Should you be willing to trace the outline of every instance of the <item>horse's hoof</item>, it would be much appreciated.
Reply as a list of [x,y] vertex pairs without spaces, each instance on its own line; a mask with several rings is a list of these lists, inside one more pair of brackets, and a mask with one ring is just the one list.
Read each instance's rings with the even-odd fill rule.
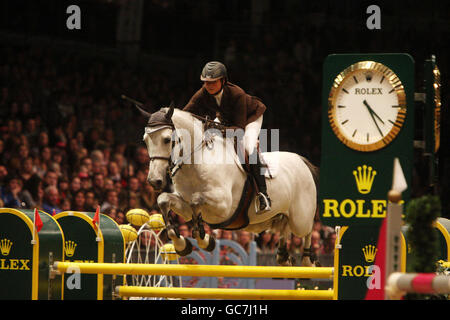
[[172,227],[168,228],[166,228],[167,232],[167,236],[172,240],[174,241],[175,240],[179,238],[180,236],[176,230]]
[[291,261],[288,259],[289,260],[282,261],[278,261],[278,264],[281,266],[293,266]]
[[292,256],[290,256],[288,260],[290,261],[288,262],[292,265],[290,266],[295,266],[296,262],[296,259]]
[[188,255],[192,252],[193,248],[192,244],[191,243],[188,239],[184,239],[185,241],[185,245],[184,249],[183,249],[179,251],[175,246],[175,249],[176,253],[180,256],[184,256]]
[[210,236],[209,239],[209,243],[207,247],[205,249],[206,251],[211,252],[215,249],[216,244],[215,239],[214,237]]

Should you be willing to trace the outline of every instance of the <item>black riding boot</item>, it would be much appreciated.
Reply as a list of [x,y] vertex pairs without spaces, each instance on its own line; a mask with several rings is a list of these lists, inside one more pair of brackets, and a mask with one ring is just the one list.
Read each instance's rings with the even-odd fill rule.
[[255,151],[257,154],[256,158],[257,160],[257,164],[250,163],[250,169],[251,173],[255,180],[259,191],[257,195],[259,204],[259,210],[256,212],[259,214],[271,210],[271,201],[267,193],[267,188],[264,173],[261,173],[262,164],[260,158],[259,154],[255,148],[253,155],[250,156],[250,159],[253,159]]

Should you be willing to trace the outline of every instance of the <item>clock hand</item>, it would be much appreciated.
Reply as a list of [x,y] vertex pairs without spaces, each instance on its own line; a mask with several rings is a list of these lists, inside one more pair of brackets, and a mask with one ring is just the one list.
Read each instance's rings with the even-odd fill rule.
[[369,112],[369,113],[373,120],[379,132],[382,137],[384,136],[380,128],[379,127],[377,122],[374,116],[375,113],[373,111],[367,103],[365,99],[363,102],[367,108]]
[[363,102],[369,110],[370,113],[376,116],[383,125],[384,125],[384,121],[377,115],[379,114],[376,114],[374,110],[369,106],[366,100],[363,101]]

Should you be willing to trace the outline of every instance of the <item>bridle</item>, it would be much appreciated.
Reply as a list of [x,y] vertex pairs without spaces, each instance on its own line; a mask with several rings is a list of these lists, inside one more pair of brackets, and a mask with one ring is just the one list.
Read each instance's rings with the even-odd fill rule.
[[[205,131],[206,134],[203,137],[201,143],[196,146],[190,153],[185,156],[183,154],[183,149],[180,150],[180,156],[182,157],[173,162],[173,157],[162,156],[158,155],[149,157],[150,162],[154,160],[160,160],[167,161],[169,165],[167,171],[171,178],[181,169],[183,164],[192,157],[193,154],[200,150],[205,146],[210,150],[214,147],[214,135],[209,134],[209,132]],[[150,126],[145,127],[145,134],[151,134],[165,128],[171,128],[173,132],[175,129],[173,123],[161,123],[152,122]],[[207,127],[212,127],[212,123],[217,124],[207,118],[196,116],[198,118],[202,118],[199,120],[203,120]],[[180,142],[180,137],[177,136],[175,139],[170,139],[172,140],[171,149],[171,155],[172,151],[178,142]]]
[[[145,134],[149,135],[155,132],[166,128],[170,128],[174,131],[174,126],[173,124],[163,123],[152,123],[152,125],[150,126],[145,127]],[[173,162],[171,161],[171,157],[163,156],[155,155],[157,156],[153,156],[149,157],[149,162],[150,162],[154,160],[161,160],[166,161],[169,163],[168,172],[170,176],[172,167],[173,166]],[[175,141],[173,139],[171,148],[172,150],[175,144]]]

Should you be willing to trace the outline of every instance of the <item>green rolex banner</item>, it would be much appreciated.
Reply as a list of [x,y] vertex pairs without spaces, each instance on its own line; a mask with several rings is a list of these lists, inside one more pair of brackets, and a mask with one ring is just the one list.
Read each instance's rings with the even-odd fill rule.
[[[329,226],[339,226],[336,271],[338,299],[377,299],[383,285],[384,265],[384,246],[386,239],[380,236],[380,230],[387,214],[388,204],[387,194],[392,186],[394,159],[398,157],[404,173],[406,185],[410,186],[413,163],[414,105],[414,61],[409,54],[332,54],[326,58],[323,68],[322,103],[322,144],[319,201],[319,212],[322,223]],[[408,201],[410,197],[410,187],[403,192],[403,200]]]

